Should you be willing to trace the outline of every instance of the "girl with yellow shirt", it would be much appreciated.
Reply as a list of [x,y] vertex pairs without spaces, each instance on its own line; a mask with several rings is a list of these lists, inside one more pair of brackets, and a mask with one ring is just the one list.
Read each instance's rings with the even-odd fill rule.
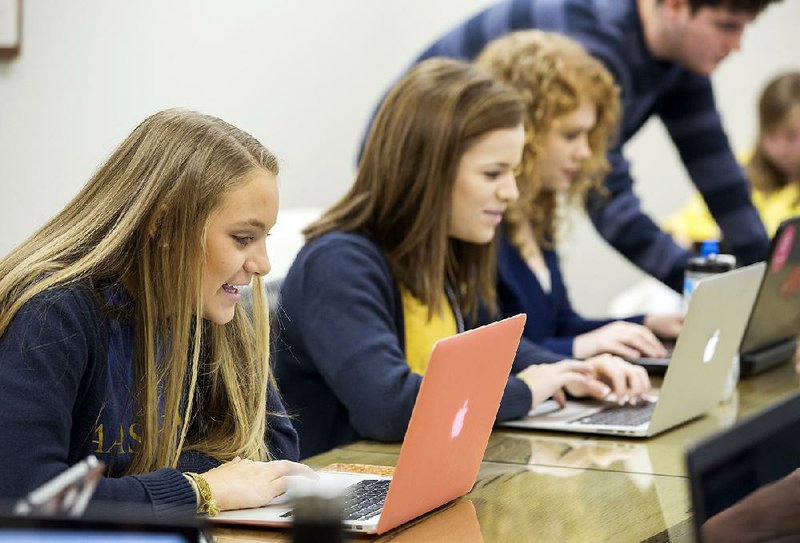
[[[367,139],[355,182],[345,196],[305,231],[307,241],[286,276],[281,291],[283,345],[276,353],[276,376],[299,433],[301,458],[359,439],[402,441],[434,341],[498,318],[495,288],[495,235],[507,206],[519,197],[515,175],[524,146],[524,105],[518,94],[475,67],[454,60],[431,59],[413,67],[386,96]],[[572,394],[602,397],[612,389],[621,397],[639,398],[650,388],[646,372],[615,357],[604,355],[585,362],[565,359],[522,339],[497,415],[498,420],[517,418],[551,396],[563,401],[563,386]]]
[[[769,235],[773,235],[781,221],[795,215],[800,215],[800,72],[790,72],[774,78],[764,89],[759,100],[759,133],[755,152],[742,161],[751,184],[753,201]],[[685,207],[666,221],[665,229],[671,232],[676,240],[687,245],[707,239],[719,239],[720,231],[699,195],[695,195]]]

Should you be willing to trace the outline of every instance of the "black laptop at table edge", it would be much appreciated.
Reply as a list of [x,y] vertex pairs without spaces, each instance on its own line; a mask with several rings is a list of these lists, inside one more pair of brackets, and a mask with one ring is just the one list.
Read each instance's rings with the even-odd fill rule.
[[0,515],[0,541],[12,541],[11,537],[17,534],[30,537],[40,537],[35,541],[51,541],[55,543],[62,541],[74,541],[77,534],[91,541],[95,538],[106,538],[113,537],[125,541],[162,541],[170,543],[202,543],[210,540],[205,528],[205,524],[195,517],[163,518],[123,514],[107,515],[90,515],[78,517],[37,515],[29,516],[15,515],[8,512]]
[[690,486],[696,541],[702,542],[702,525],[716,514],[738,503],[760,488],[782,479],[800,466],[800,393],[796,393],[737,423],[732,427],[702,440],[689,448],[685,457]]
[[740,374],[745,377],[757,374],[793,360],[797,346],[797,338],[800,333],[800,291],[788,284],[800,269],[800,216],[795,216],[781,222],[771,240],[767,258],[768,265],[761,283],[740,348]]

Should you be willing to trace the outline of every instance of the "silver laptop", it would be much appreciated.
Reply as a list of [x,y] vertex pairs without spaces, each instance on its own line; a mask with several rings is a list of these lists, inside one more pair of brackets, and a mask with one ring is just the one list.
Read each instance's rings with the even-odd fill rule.
[[[766,262],[766,267],[739,350],[742,377],[758,374],[775,366],[793,360],[797,347],[797,338],[800,333],[800,259],[800,243],[795,243],[800,225],[800,215],[781,222],[773,236]],[[650,374],[664,374],[669,363],[674,342],[669,346],[669,340],[662,340],[668,350],[668,356],[661,358],[643,357],[630,361],[645,367]]]
[[519,428],[647,437],[654,435],[706,413],[719,402],[734,357],[740,344],[765,267],[763,262],[702,280],[693,294],[683,328],[678,339],[658,396],[634,406],[620,406],[608,401],[584,401],[570,400],[562,410],[553,400],[542,403],[523,419],[502,423],[502,426]]

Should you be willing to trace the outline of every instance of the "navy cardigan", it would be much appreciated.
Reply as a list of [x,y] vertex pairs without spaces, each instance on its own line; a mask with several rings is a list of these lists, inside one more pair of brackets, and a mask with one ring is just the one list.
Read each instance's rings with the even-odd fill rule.
[[[275,372],[281,392],[300,436],[300,455],[306,457],[361,438],[383,441],[401,441],[405,435],[422,377],[410,371],[405,355],[403,309],[397,283],[380,248],[367,236],[353,233],[331,232],[306,244],[299,253],[282,284],[279,333],[276,343]],[[497,415],[498,420],[517,418],[527,414],[533,404],[529,387],[518,378],[510,376]],[[511,373],[516,373],[533,363],[553,362],[565,358],[522,340]]]
[[508,316],[525,312],[528,316],[523,334],[524,337],[566,357],[573,357],[573,344],[575,336],[591,331],[616,320],[623,320],[643,324],[644,316],[640,315],[622,319],[587,319],[575,312],[571,304],[561,272],[557,253],[552,250],[541,250],[551,277],[551,289],[549,293],[545,293],[535,275],[517,250],[510,242],[503,227],[499,233],[497,287],[499,301],[502,313]]

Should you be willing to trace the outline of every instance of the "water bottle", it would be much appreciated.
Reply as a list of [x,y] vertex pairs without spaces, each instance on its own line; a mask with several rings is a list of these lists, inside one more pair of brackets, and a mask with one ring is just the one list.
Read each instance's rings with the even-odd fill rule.
[[684,304],[688,308],[688,302],[696,286],[702,279],[719,273],[723,273],[732,270],[735,266],[735,256],[719,253],[719,242],[716,240],[706,240],[701,243],[700,255],[689,258],[685,273],[683,289]]
[[[685,273],[683,294],[684,302],[684,309],[688,308],[690,298],[698,283],[705,278],[732,270],[735,266],[735,256],[719,253],[719,242],[715,240],[706,240],[701,243],[700,254],[689,259]],[[738,353],[736,353],[731,362],[731,367],[723,389],[722,400],[725,401],[731,398],[739,379],[740,370]]]

